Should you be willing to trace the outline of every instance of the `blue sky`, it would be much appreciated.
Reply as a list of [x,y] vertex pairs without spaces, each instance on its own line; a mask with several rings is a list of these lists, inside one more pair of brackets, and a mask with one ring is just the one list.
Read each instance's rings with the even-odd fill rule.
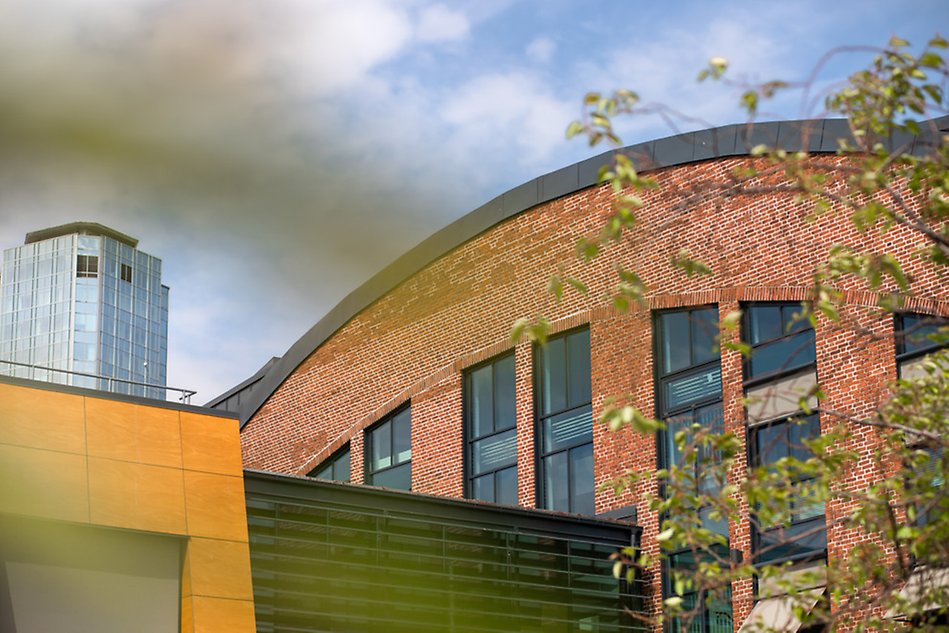
[[[139,238],[142,249],[163,259],[171,297],[169,384],[197,389],[202,403],[251,374],[271,356],[279,355],[346,294],[407,249],[441,227],[515,185],[599,152],[562,136],[585,91],[625,87],[714,125],[742,121],[735,88],[695,83],[695,75],[713,55],[729,59],[731,77],[749,80],[804,79],[824,52],[841,45],[883,45],[893,33],[919,44],[949,25],[947,0],[800,2],[678,2],[345,0],[5,0],[0,20],[0,247],[18,245],[27,231],[75,220],[98,221]],[[662,120],[644,118],[622,123],[623,140],[630,144],[673,133]],[[817,78],[817,93],[867,62],[867,53],[836,57]],[[793,94],[767,106],[765,118],[794,118],[822,114]]]

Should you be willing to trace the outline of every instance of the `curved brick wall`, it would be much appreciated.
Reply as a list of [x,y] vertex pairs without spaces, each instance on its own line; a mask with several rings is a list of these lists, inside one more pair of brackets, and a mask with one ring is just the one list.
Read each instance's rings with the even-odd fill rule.
[[[662,187],[646,193],[635,236],[604,251],[596,261],[584,265],[574,257],[576,238],[597,232],[612,204],[608,187],[588,186],[503,220],[430,263],[346,321],[295,368],[246,423],[242,433],[244,467],[303,475],[347,442],[352,442],[352,482],[363,481],[363,429],[410,399],[412,404],[412,485],[415,492],[462,497],[462,369],[512,348],[507,334],[516,318],[542,314],[554,322],[554,332],[589,324],[594,420],[609,396],[622,395],[650,414],[654,409],[651,309],[717,303],[721,317],[744,301],[805,300],[813,269],[837,243],[899,255],[914,282],[907,310],[949,316],[945,285],[925,265],[909,256],[923,244],[916,235],[897,227],[884,236],[856,233],[845,213],[830,213],[809,224],[803,220],[807,209],[796,204],[790,195],[727,197],[701,195],[709,182],[726,183],[734,169],[759,160],[731,155],[653,170]],[[872,310],[877,298],[857,283],[845,283],[847,328],[820,321],[816,331],[817,371],[829,407],[861,417],[876,409],[896,375],[891,319]],[[522,506],[535,507],[532,369],[532,346],[525,341],[516,345],[519,500]],[[654,439],[613,433],[594,425],[595,478],[598,484],[627,469],[650,470],[657,466]],[[648,306],[620,314],[605,306],[603,298],[617,282],[613,267],[618,263],[637,271],[649,285]],[[727,428],[745,437],[741,356],[727,350],[722,353],[723,400]],[[546,291],[546,279],[558,270],[581,277],[591,289],[586,297],[568,291],[559,304]],[[851,549],[854,537],[833,524],[848,508],[827,504],[829,558]],[[877,440],[875,432],[860,428],[857,442],[868,459],[852,472],[853,486],[863,486],[877,475],[869,455]],[[689,279],[670,264],[671,258],[683,247],[713,268],[714,275]],[[751,581],[733,585],[735,623],[741,623],[753,604]],[[645,488],[618,498],[610,492],[597,492],[598,513],[638,501]],[[654,549],[658,520],[639,504],[644,546]],[[751,556],[748,524],[732,526],[731,545]],[[855,337],[852,324],[881,335],[878,339]],[[832,154],[815,154],[811,161],[843,161]],[[646,572],[658,596],[658,573]]]
[[[652,411],[651,334],[648,309],[620,315],[605,307],[602,298],[616,282],[613,267],[618,261],[640,273],[649,285],[649,308],[717,303],[724,312],[747,300],[804,300],[812,271],[833,244],[846,243],[902,255],[914,280],[915,297],[909,307],[922,312],[945,312],[945,290],[926,267],[907,256],[921,245],[915,235],[894,228],[883,241],[873,234],[858,235],[843,214],[828,214],[812,224],[802,221],[805,210],[787,196],[697,199],[688,190],[707,181],[726,182],[730,172],[750,159],[728,158],[658,170],[662,188],[646,194],[636,237],[608,250],[591,264],[583,265],[573,256],[576,239],[596,232],[611,203],[607,188],[591,187],[541,205],[505,221],[436,260],[351,319],[314,351],[281,385],[246,424],[242,434],[245,467],[301,475],[350,439],[355,450],[365,427],[411,398],[413,405],[413,485],[420,492],[461,495],[461,369],[510,348],[507,335],[515,318],[542,314],[554,321],[556,330],[590,323],[595,407],[607,395],[634,392],[642,408]],[[855,362],[869,350],[850,344],[846,351],[829,347],[842,336],[829,331],[817,339],[821,357],[838,356],[863,368],[867,396],[896,375],[890,352],[873,362]],[[529,344],[518,344],[518,407],[528,432],[532,423]],[[559,305],[546,291],[546,279],[560,267],[584,279],[591,289],[586,297],[567,292]],[[670,259],[682,247],[714,269],[715,275],[689,279],[671,266]],[[857,285],[844,288],[853,304],[872,305],[876,299]],[[836,366],[819,367],[822,382],[838,383]],[[361,479],[361,452],[353,450],[354,482]],[[814,160],[842,160],[825,156]]]

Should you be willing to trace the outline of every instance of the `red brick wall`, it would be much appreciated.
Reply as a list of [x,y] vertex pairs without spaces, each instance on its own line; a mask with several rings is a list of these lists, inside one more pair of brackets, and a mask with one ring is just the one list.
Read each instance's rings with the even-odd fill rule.
[[[307,359],[266,402],[245,427],[242,435],[244,464],[250,468],[303,475],[347,441],[352,441],[352,480],[362,482],[362,430],[408,400],[412,401],[413,491],[450,496],[462,496],[462,369],[512,348],[507,336],[515,319],[543,314],[553,321],[555,331],[590,324],[594,420],[609,396],[620,396],[649,413],[654,413],[651,309],[718,303],[721,316],[736,308],[742,300],[805,300],[813,271],[832,245],[844,243],[901,255],[914,282],[911,309],[949,314],[949,304],[938,281],[920,260],[907,257],[922,241],[899,226],[881,238],[873,232],[858,235],[844,213],[827,213],[813,222],[804,222],[805,209],[788,196],[694,197],[691,188],[704,181],[727,182],[730,172],[751,159],[727,159],[669,168],[656,173],[663,187],[646,193],[635,235],[606,249],[594,263],[582,264],[574,256],[576,239],[597,232],[610,207],[611,195],[605,187],[588,188],[510,218],[432,263],[350,320]],[[892,341],[857,339],[852,329],[821,323],[817,330],[817,371],[827,397],[824,405],[859,416],[874,410],[883,396],[885,383],[896,378]],[[519,501],[527,507],[535,504],[532,374],[531,346],[526,341],[516,346]],[[656,464],[655,439],[610,433],[599,424],[595,429],[595,477],[598,484],[626,470],[653,470]],[[637,271],[649,286],[648,305],[622,315],[604,306],[603,298],[616,284],[614,268],[618,263]],[[743,431],[741,357],[726,350],[722,358],[724,412],[727,430]],[[617,496],[608,490],[597,494],[596,508],[601,511],[638,503],[645,547],[654,551],[658,520],[644,509],[643,496],[656,491],[654,482]],[[858,306],[873,306],[876,297],[852,279],[842,283],[855,323],[882,335],[892,330],[892,322]],[[590,286],[587,296],[568,292],[559,304],[545,291],[547,278],[558,270],[581,277]],[[688,278],[669,263],[681,248],[712,267],[714,275]],[[858,431],[866,457],[852,473],[852,484],[859,487],[876,474],[869,454],[876,441],[873,432]],[[750,581],[734,586],[736,627],[752,607],[752,589]],[[749,526],[737,525],[732,528],[732,545],[750,555]],[[832,527],[830,556],[846,553],[851,535]],[[828,523],[847,508],[828,505]],[[648,573],[652,588],[658,596],[658,573]]]

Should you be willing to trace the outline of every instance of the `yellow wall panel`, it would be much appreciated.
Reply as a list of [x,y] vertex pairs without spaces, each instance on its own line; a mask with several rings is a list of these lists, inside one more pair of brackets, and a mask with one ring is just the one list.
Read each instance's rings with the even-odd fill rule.
[[13,446],[0,445],[0,512],[52,519],[57,519],[78,522],[88,522],[90,517],[86,471],[86,458],[80,455]]
[[191,594],[197,596],[223,597],[248,600],[253,598],[249,553],[249,549],[247,543],[192,537],[187,545],[191,576],[190,586]]
[[0,384],[0,411],[2,415],[0,422],[0,444],[9,444],[82,454],[86,452],[83,400],[80,396],[43,389],[32,389]]
[[255,631],[255,621],[253,603],[249,600],[234,600],[230,599],[196,596],[192,598],[194,630],[195,633],[234,633],[238,631]]
[[99,398],[86,398],[86,415],[88,450],[90,456],[102,457],[139,463],[176,467],[182,467],[180,428],[178,411],[156,407],[150,407]]
[[90,514],[92,522],[103,525],[176,534],[187,534],[185,511],[182,470],[163,467],[89,457],[89,480]]
[[[185,596],[183,595],[180,616],[180,633],[193,633],[194,629],[193,614],[193,602],[191,597]],[[246,630],[250,631],[253,629],[248,629]]]
[[246,542],[248,538],[243,483],[243,478],[192,471],[184,471],[185,492],[189,535],[240,541]]
[[180,412],[183,462],[186,469],[238,476],[242,476],[242,468],[239,429],[239,422],[235,419],[213,417],[185,412]]

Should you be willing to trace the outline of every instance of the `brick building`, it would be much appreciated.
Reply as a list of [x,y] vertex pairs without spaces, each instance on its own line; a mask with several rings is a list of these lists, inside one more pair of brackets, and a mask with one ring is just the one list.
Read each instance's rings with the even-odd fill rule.
[[[896,227],[884,235],[857,232],[846,213],[827,213],[809,222],[791,194],[709,196],[712,187],[727,184],[734,169],[763,160],[750,157],[749,148],[760,143],[811,152],[811,160],[836,161],[837,140],[848,135],[845,121],[828,120],[725,127],[658,140],[625,149],[661,186],[644,193],[635,236],[609,247],[594,261],[582,264],[574,254],[577,239],[597,233],[611,209],[612,192],[596,183],[597,170],[609,157],[599,156],[527,182],[484,205],[422,242],[341,302],[268,369],[241,404],[244,468],[408,489],[412,492],[592,515],[632,516],[642,528],[642,547],[655,550],[659,519],[641,503],[651,484],[618,496],[599,486],[625,470],[650,471],[677,458],[670,431],[651,437],[612,432],[595,422],[612,396],[676,425],[697,422],[744,436],[750,464],[794,453],[797,433],[812,437],[836,422],[816,415],[794,428],[784,422],[802,394],[819,381],[826,407],[862,417],[877,409],[903,364],[911,362],[917,349],[896,348],[892,334],[900,324],[876,311],[877,296],[855,282],[842,281],[845,328],[822,320],[813,330],[792,319],[808,295],[813,271],[836,243],[900,256],[914,285],[905,307],[909,315],[949,315],[945,285],[922,260],[908,256],[923,245],[916,233]],[[839,557],[852,546],[852,536],[833,524],[848,508],[829,502],[825,508],[800,515],[784,533],[755,532],[749,522],[725,526],[732,549],[745,555],[809,564]],[[752,581],[733,583],[730,602],[711,607],[701,625],[704,630],[738,630],[757,602]],[[647,284],[644,306],[618,312],[602,298],[616,287],[615,265],[636,271]],[[755,347],[750,361],[714,343],[722,317],[742,308],[744,338]],[[509,340],[513,321],[538,314],[550,319],[552,333],[547,347]],[[878,476],[869,455],[879,436],[856,428],[864,460],[852,471],[850,484],[859,488]],[[546,290],[546,279],[558,272],[580,278],[590,289],[586,294],[566,292],[559,302]],[[713,268],[713,275],[688,277],[670,263],[682,250]],[[664,591],[662,573],[652,568],[644,574],[656,607]],[[855,336],[857,328],[879,337]],[[935,122],[945,132],[949,120]]]

